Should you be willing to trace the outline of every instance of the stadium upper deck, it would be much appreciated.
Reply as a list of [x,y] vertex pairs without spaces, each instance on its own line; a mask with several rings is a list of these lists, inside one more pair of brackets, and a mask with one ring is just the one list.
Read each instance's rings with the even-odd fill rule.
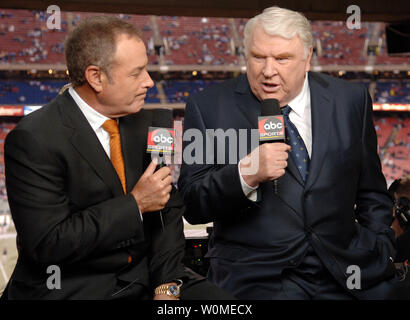
[[[142,38],[147,45],[150,65],[176,65],[239,66],[243,65],[242,35],[246,19],[154,16],[146,16],[119,14],[120,17],[136,24],[141,30]],[[36,63],[45,65],[58,64],[64,65],[64,40],[69,30],[83,19],[96,13],[62,12],[61,19],[61,30],[51,30],[46,27],[48,15],[43,11],[0,9],[0,64],[11,64],[15,65]],[[339,65],[348,66],[375,66],[385,65],[397,67],[399,65],[408,67],[410,58],[404,57],[389,57],[386,52],[385,25],[381,22],[363,22],[360,30],[349,30],[344,22],[326,21],[313,21],[312,28],[315,40],[316,58],[311,62],[317,66]]]

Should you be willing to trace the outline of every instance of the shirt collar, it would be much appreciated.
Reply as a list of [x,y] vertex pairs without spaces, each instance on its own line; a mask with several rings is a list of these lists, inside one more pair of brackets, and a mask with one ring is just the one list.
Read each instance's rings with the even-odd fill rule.
[[306,72],[304,83],[301,92],[292,100],[288,103],[291,109],[301,117],[303,117],[304,114],[310,100],[310,93],[308,79],[308,73]]
[[106,120],[109,120],[109,118],[96,111],[96,110],[87,104],[78,94],[75,90],[74,88],[70,87],[68,90],[70,94],[84,115],[94,131],[101,127]]

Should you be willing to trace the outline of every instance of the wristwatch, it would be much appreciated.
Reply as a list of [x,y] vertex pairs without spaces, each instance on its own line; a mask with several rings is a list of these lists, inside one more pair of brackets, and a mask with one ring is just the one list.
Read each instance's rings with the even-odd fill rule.
[[177,280],[177,285],[173,284],[166,284],[158,286],[154,291],[155,295],[161,294],[165,294],[171,297],[178,298],[179,298],[180,294],[180,287],[181,287],[183,283],[182,280]]

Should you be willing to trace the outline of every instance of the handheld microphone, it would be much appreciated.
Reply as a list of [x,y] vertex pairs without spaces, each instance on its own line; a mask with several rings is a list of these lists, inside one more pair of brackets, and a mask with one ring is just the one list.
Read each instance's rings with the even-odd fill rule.
[[[147,153],[151,153],[151,158],[156,158],[158,164],[158,168],[161,168],[166,165],[166,161],[165,157],[167,156],[171,157],[174,151],[175,131],[173,128],[173,115],[171,110],[165,109],[155,109],[153,112],[153,117],[152,126],[148,127],[147,148]],[[162,210],[159,211],[161,220],[162,230],[164,230],[164,223],[162,214]]]
[[163,109],[156,109],[153,114],[153,118],[152,125],[148,129],[147,146],[147,153],[151,154],[152,158],[157,158],[159,167],[165,166],[165,161],[164,157],[167,155],[172,156],[174,151],[175,131],[173,128],[173,116],[171,110]]
[[258,119],[259,140],[261,144],[268,142],[285,142],[285,128],[283,116],[280,107],[279,103],[277,99],[266,99],[261,102],[261,115]]
[[[285,128],[283,116],[280,107],[279,103],[277,99],[266,99],[261,101],[261,115],[258,119],[259,141],[260,146],[264,143],[285,142]],[[275,194],[277,194],[278,188],[278,181],[274,179],[274,188]]]

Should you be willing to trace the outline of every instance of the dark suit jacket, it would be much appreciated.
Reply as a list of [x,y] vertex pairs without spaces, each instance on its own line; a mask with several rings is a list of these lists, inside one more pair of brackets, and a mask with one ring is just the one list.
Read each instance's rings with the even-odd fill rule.
[[[19,257],[9,284],[8,299],[88,299],[131,298],[143,299],[152,297],[152,289],[158,285],[180,277],[183,273],[184,242],[182,216],[183,202],[174,189],[171,198],[163,212],[166,227],[162,233],[159,213],[145,213],[142,223],[136,201],[130,193],[124,194],[117,174],[94,132],[81,111],[67,91],[46,106],[22,119],[16,128],[8,134],[5,144],[6,183],[11,213],[17,229]],[[146,154],[147,131],[153,119],[153,111],[142,110],[138,113],[120,118],[119,123],[128,192],[132,189],[150,161],[150,156]],[[46,272],[49,265],[57,265],[61,271],[61,289],[49,290],[46,283],[51,274]]]
[[[285,175],[278,179],[278,193],[273,192],[273,182],[263,183],[258,189],[258,202],[252,202],[245,197],[241,187],[237,164],[206,164],[182,165],[179,186],[186,205],[185,218],[191,223],[204,223],[214,221],[214,230],[210,242],[208,255],[211,259],[209,279],[240,298],[269,299],[280,291],[280,279],[283,269],[298,267],[310,243],[326,267],[345,289],[362,298],[384,298],[388,296],[395,280],[394,269],[391,259],[395,254],[394,232],[390,227],[392,220],[392,201],[388,194],[377,151],[377,141],[372,119],[372,101],[364,87],[317,73],[309,73],[312,119],[312,154],[307,182],[303,182],[293,160],[289,157]],[[187,104],[184,129],[196,128],[205,133],[205,129],[257,129],[257,118],[260,114],[260,103],[251,92],[246,76],[241,76],[190,97]],[[361,269],[361,290],[354,291],[346,289],[347,279],[350,275],[347,271],[348,265],[358,265]],[[228,139],[218,145],[211,151],[225,153],[225,163],[228,163]],[[250,152],[250,140],[248,131],[247,152]],[[184,146],[185,151],[190,144],[189,140]],[[203,155],[210,155],[208,149]]]

